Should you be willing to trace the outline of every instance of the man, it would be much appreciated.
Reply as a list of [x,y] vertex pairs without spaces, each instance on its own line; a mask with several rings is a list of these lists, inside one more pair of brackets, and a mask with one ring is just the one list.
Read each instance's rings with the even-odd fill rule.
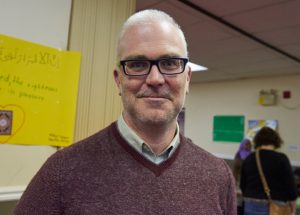
[[236,215],[236,210],[234,180],[230,170],[223,160],[214,157],[207,152],[195,145],[181,134],[177,122],[177,117],[184,104],[185,97],[188,92],[191,75],[191,70],[187,63],[187,45],[183,34],[179,27],[170,16],[160,11],[154,10],[147,10],[137,13],[130,17],[124,25],[119,38],[118,49],[119,66],[114,70],[114,77],[122,99],[124,110],[118,121],[113,123],[108,127],[90,137],[63,150],[50,157],[29,185],[15,210],[15,214],[142,214],[167,214]]

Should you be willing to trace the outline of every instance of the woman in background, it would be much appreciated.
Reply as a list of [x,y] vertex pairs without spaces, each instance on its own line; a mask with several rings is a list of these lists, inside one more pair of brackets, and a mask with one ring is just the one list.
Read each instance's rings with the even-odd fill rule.
[[[272,200],[279,201],[285,204],[289,204],[293,215],[296,211],[296,205],[297,191],[291,165],[289,159],[285,154],[274,151],[282,145],[283,141],[276,131],[268,127],[263,127],[256,135],[254,138],[254,148],[259,151],[260,158],[263,171],[270,190]],[[243,193],[244,205],[244,215],[268,215],[269,211],[268,201],[261,180],[258,170],[255,157],[255,153],[253,151],[246,159],[243,163],[241,170],[240,187]]]

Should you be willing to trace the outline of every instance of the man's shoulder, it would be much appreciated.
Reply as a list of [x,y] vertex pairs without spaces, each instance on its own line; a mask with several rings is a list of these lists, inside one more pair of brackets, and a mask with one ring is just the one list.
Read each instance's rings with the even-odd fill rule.
[[190,138],[184,137],[185,140],[184,143],[186,150],[190,151],[188,152],[194,154],[198,157],[200,157],[204,159],[215,160],[213,161],[218,161],[222,160],[211,153],[204,149],[199,145],[194,143]]
[[190,139],[185,137],[185,139],[182,149],[183,147],[184,154],[186,154],[192,162],[196,163],[200,165],[204,168],[208,170],[212,169],[216,171],[216,170],[220,170],[220,172],[227,172],[229,168],[225,161],[222,159],[217,157],[200,146],[196,144]]
[[98,144],[104,141],[106,141],[109,135],[111,130],[114,125],[114,123],[112,123],[112,124],[91,135],[77,142],[76,142],[69,147],[67,147],[71,149],[74,148],[84,147],[95,144]]
[[75,158],[79,156],[81,157],[92,156],[96,153],[102,152],[105,148],[105,147],[109,147],[113,144],[105,144],[107,143],[111,143],[111,132],[113,125],[114,127],[114,122],[112,124],[94,134],[87,137],[63,149],[58,151],[54,156],[56,157],[60,157],[61,159],[66,160]]

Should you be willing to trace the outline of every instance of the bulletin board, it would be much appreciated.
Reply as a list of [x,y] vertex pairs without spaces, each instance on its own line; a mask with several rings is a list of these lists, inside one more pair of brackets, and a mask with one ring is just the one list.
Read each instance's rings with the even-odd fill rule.
[[275,130],[277,130],[278,126],[278,120],[274,119],[266,119],[268,120],[262,119],[250,119],[252,120],[248,120],[248,123],[247,136],[249,139],[253,139],[257,132],[263,127],[269,127]]
[[244,135],[244,127],[245,117],[240,115],[232,116],[223,115],[221,116],[214,116],[213,123],[213,141],[235,142],[239,142],[243,139]]
[[73,141],[73,132],[74,128],[80,64],[80,54],[76,52],[63,51],[22,40],[4,35],[0,35],[0,134],[0,144],[44,145],[57,146],[69,146]]

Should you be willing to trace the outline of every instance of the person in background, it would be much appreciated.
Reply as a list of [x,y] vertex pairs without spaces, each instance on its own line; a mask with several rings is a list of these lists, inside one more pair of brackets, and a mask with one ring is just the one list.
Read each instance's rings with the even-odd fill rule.
[[[255,136],[253,140],[255,150],[259,150],[259,153],[263,172],[271,192],[271,196],[272,200],[279,201],[283,204],[289,204],[293,215],[296,211],[296,206],[295,201],[297,197],[297,191],[291,165],[288,158],[285,154],[275,151],[281,146],[283,142],[279,134],[274,130],[268,127],[263,127]],[[257,166],[255,156],[255,152],[253,152],[245,160],[242,165],[240,183],[240,187],[242,191],[244,200],[244,215],[251,215],[256,214],[263,215],[269,215],[268,201],[261,180]]]
[[246,137],[241,142],[239,146],[239,148],[235,155],[233,163],[233,174],[236,182],[237,190],[237,205],[238,215],[242,215],[243,213],[243,199],[241,191],[239,188],[240,177],[241,167],[243,162],[251,153],[252,147],[250,139]]
[[117,51],[119,62],[113,74],[123,103],[123,112],[117,121],[95,134],[58,152],[49,158],[32,180],[20,200],[15,210],[15,215],[24,214],[62,214],[66,215],[85,214],[152,214],[225,215],[236,215],[235,185],[232,173],[224,160],[215,157],[198,146],[180,133],[177,121],[177,117],[183,106],[191,78],[191,69],[188,64],[188,56],[187,45],[183,32],[175,21],[166,13],[156,10],[144,10],[134,14],[125,22],[119,38]]
[[239,184],[241,167],[243,162],[251,153],[252,147],[251,142],[249,138],[244,138],[241,142],[239,146],[239,148],[235,155],[234,159],[233,168],[233,174],[236,180],[236,183]]

